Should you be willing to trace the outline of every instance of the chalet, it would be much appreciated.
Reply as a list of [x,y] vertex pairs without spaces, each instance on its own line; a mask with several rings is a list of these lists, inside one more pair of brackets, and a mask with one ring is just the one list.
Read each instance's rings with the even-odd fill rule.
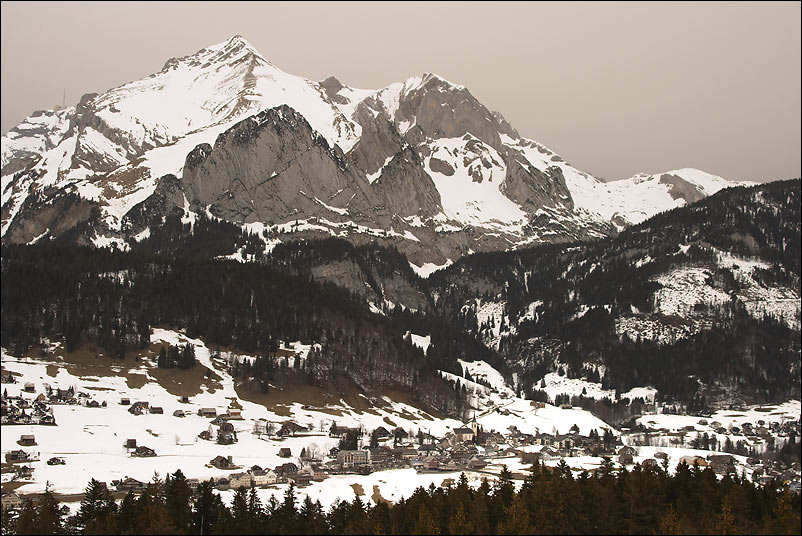
[[420,470],[424,468],[424,458],[419,456],[417,456],[411,460],[411,467],[417,470]]
[[541,460],[552,460],[556,459],[560,457],[559,453],[551,447],[546,446],[540,450]]
[[369,456],[368,452],[363,450],[343,450],[338,453],[337,458],[338,463],[344,468],[353,467],[364,465],[367,465]]
[[17,443],[23,446],[32,446],[36,445],[35,435],[22,434]]
[[418,453],[422,455],[430,455],[435,454],[438,450],[437,446],[433,444],[424,444],[419,446]]
[[619,454],[618,457],[618,462],[622,465],[628,465],[633,463],[633,456],[629,454]]
[[200,408],[198,411],[198,415],[202,417],[211,418],[212,418],[216,417],[217,413],[215,408]]
[[205,440],[211,440],[212,436],[212,435],[211,431],[207,429],[203,431],[198,434],[198,437]]
[[125,449],[135,449],[137,446],[137,440],[135,439],[127,439],[124,444]]
[[242,420],[241,410],[239,409],[229,408],[226,413],[226,418],[230,420]]
[[474,438],[474,432],[471,428],[463,427],[457,428],[453,431],[455,436],[458,441],[463,442],[472,441]]
[[322,481],[326,479],[326,474],[322,466],[318,465],[313,465],[311,466],[313,473],[313,481]]
[[457,471],[459,468],[459,466],[455,460],[450,458],[446,462],[441,464],[441,470],[448,471]]
[[217,443],[222,444],[231,444],[237,441],[237,437],[234,428],[233,424],[227,422],[223,422],[220,426],[217,433]]
[[307,467],[300,470],[293,478],[296,484],[300,486],[304,486],[309,485],[313,478],[313,471]]
[[26,479],[32,477],[33,472],[33,468],[29,466],[17,466],[15,470],[17,478]]
[[723,474],[731,473],[735,472],[735,459],[732,455],[726,454],[712,454],[707,456],[707,460],[710,466],[716,473]]
[[641,465],[645,468],[656,468],[658,467],[658,463],[656,459],[652,458],[644,459]]
[[251,473],[239,472],[241,473],[233,473],[229,474],[229,485],[230,489],[237,489],[241,487],[250,488],[252,484]]
[[398,427],[393,430],[393,437],[400,441],[407,440],[409,436],[407,432],[402,428]]
[[681,456],[679,463],[684,463],[691,467],[697,465],[700,467],[704,467],[708,466],[708,462],[703,458],[699,456],[687,455],[689,456]]
[[380,426],[374,430],[378,438],[381,439],[385,438],[392,437],[392,434],[385,428],[386,427]]
[[297,424],[297,423],[291,421],[289,422],[283,423],[277,434],[281,437],[294,436],[299,433],[308,431],[309,430],[305,427]]
[[545,404],[544,402],[536,401],[531,401],[530,404],[530,406],[534,408],[539,409],[545,408]]
[[298,471],[298,466],[291,462],[290,462],[280,465],[275,468],[275,473],[277,476],[277,478],[281,478],[285,479],[296,475]]
[[350,433],[355,433],[359,436],[363,435],[361,427],[357,427],[353,428],[339,426],[333,423],[330,429],[330,437],[342,437]]
[[33,393],[35,392],[35,384],[30,382],[26,382],[24,385],[24,389],[22,389],[26,392]]
[[561,410],[562,409],[571,409],[573,408],[572,404],[568,403],[564,403],[559,406]]
[[426,458],[425,457],[423,467],[427,470],[436,470],[440,469],[440,462],[435,456],[430,456]]
[[120,405],[130,405],[130,398],[126,397],[122,397],[120,401]]
[[186,395],[182,395],[181,397],[180,395],[179,401],[182,403],[189,403],[189,397]]
[[154,414],[163,414],[164,412],[162,407],[152,406],[154,407],[150,407],[149,412],[149,413]]
[[393,456],[398,459],[410,460],[418,455],[418,453],[416,449],[412,447],[398,447],[392,450]]
[[213,466],[219,469],[230,469],[233,465],[231,456],[226,457],[219,455],[208,462]]
[[182,418],[186,415],[184,411],[180,409],[173,411],[173,416]]
[[64,459],[62,458],[57,457],[53,457],[46,461],[48,465],[65,465],[66,463]]
[[118,491],[134,491],[143,489],[146,485],[138,480],[128,477],[123,478],[125,479],[112,481],[112,485],[114,485]]
[[621,448],[617,451],[618,456],[619,455],[625,455],[634,456],[637,454],[637,450],[633,447],[629,446],[625,446]]
[[12,383],[10,384],[16,383],[16,380],[14,376],[11,372],[7,372],[9,373],[3,373],[0,377],[0,383]]
[[220,478],[215,481],[215,488],[222,491],[229,490],[230,488],[230,480],[227,478]]
[[13,450],[6,453],[5,458],[8,463],[19,461],[27,461],[31,459],[28,453],[22,450]]
[[129,413],[136,415],[142,415],[145,411],[149,409],[149,402],[145,401],[138,401],[133,403],[129,409],[128,408]]
[[469,460],[467,465],[469,469],[473,469],[476,470],[485,468],[487,466],[487,462],[483,459],[475,456]]
[[17,509],[21,508],[22,504],[22,500],[18,494],[13,492],[2,494],[2,510],[5,511]]
[[291,452],[291,448],[283,447],[279,449],[278,456],[284,458],[289,458],[292,456]]
[[134,449],[134,451],[130,456],[139,457],[155,457],[156,455],[154,450],[144,446],[139,446]]

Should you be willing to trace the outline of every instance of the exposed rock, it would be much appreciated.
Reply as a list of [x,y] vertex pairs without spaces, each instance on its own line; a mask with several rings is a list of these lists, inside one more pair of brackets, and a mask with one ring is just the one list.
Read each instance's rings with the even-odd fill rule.
[[287,105],[260,113],[240,122],[219,136],[212,151],[200,145],[188,156],[181,181],[184,192],[193,207],[208,207],[212,214],[230,221],[248,223],[257,221],[271,224],[320,215],[338,222],[347,214],[358,215],[377,205],[375,197],[363,176],[352,166],[348,166],[341,153],[330,148],[324,138],[316,134],[303,117]]
[[385,200],[392,214],[403,217],[418,216],[425,219],[442,211],[441,199],[438,191],[430,176],[425,173],[422,163],[416,152],[408,148],[396,154],[384,168],[380,178],[372,185],[378,197]]

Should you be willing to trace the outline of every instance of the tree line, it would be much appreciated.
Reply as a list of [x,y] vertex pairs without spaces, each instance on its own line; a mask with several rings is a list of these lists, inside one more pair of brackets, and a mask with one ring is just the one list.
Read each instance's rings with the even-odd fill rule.
[[118,502],[104,483],[91,479],[77,514],[66,518],[55,495],[48,489],[36,503],[27,498],[18,514],[3,513],[3,534],[655,534],[800,534],[800,497],[776,480],[760,488],[739,475],[718,478],[710,468],[689,467],[682,462],[673,474],[658,466],[616,471],[607,459],[593,475],[585,471],[577,475],[563,462],[552,468],[535,463],[520,487],[516,486],[506,467],[492,484],[484,477],[477,488],[470,485],[465,474],[441,487],[417,488],[410,496],[395,503],[366,504],[356,493],[352,500],[339,500],[326,509],[307,495],[301,498],[292,483],[279,501],[274,494],[264,503],[255,489],[239,488],[227,506],[208,480],[193,490],[179,469],[162,480],[157,474],[138,495],[130,491]]

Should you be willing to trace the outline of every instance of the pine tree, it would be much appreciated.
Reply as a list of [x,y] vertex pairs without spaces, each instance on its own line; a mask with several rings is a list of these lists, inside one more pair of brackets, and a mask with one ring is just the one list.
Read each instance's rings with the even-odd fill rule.
[[167,477],[164,490],[165,498],[165,506],[170,515],[172,523],[180,533],[188,532],[191,528],[191,521],[192,515],[191,502],[192,492],[183,473],[179,469]]

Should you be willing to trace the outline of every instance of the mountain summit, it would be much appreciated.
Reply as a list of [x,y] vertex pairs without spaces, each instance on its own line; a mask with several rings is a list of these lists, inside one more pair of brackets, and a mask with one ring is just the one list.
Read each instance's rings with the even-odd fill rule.
[[528,244],[608,236],[659,211],[695,201],[731,183],[690,168],[607,183],[576,169],[541,144],[523,137],[498,113],[488,110],[465,88],[428,72],[377,90],[352,89],[332,76],[319,83],[286,73],[268,61],[240,35],[186,57],[168,59],[161,71],[102,93],[84,95],[77,105],[58,111],[36,111],[2,137],[2,241],[24,243],[57,239],[99,246],[114,243],[125,248],[151,234],[172,213],[189,223],[199,216],[227,221],[250,231],[258,231],[266,249],[288,237],[345,236],[357,243],[373,240],[398,247],[416,265],[443,265],[473,251],[509,249]]

